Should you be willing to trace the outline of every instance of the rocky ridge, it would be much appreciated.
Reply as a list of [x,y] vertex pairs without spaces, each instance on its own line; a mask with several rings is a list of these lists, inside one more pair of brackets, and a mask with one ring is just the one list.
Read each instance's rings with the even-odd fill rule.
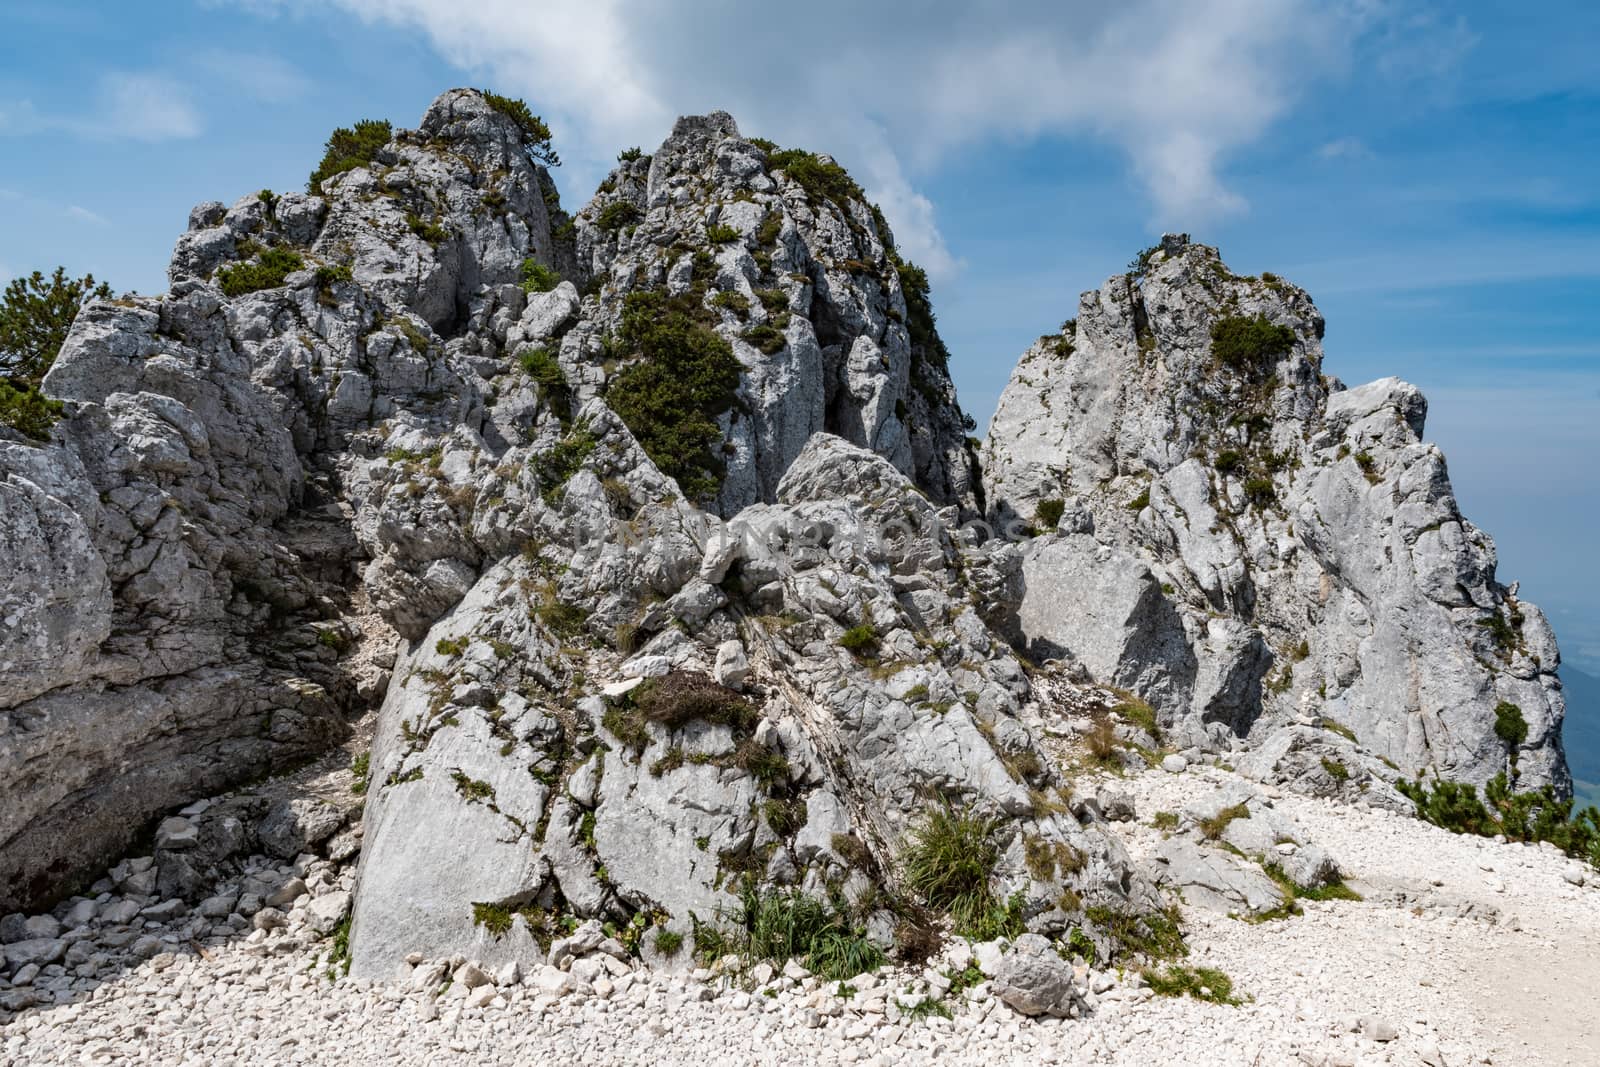
[[[1183,767],[1220,750],[1254,781],[1404,811],[1394,780],[1422,767],[1480,782],[1513,759],[1524,782],[1563,784],[1557,649],[1541,614],[1494,581],[1492,543],[1458,516],[1437,451],[1420,443],[1422,399],[1399,382],[1346,390],[1320,374],[1320,315],[1292,285],[1232,277],[1211,250],[1176,239],[1082,302],[1078,323],[1026,354],[991,428],[981,481],[919,271],[899,258],[885,222],[832,160],[744,137],[725,113],[682,120],[655,154],[626,153],[589,206],[567,216],[519,118],[483,93],[460,89],[317,191],[198,206],[174,254],[169,294],[90,304],[45,383],[68,413],[46,445],[0,438],[0,540],[28,565],[0,608],[0,763],[18,798],[0,822],[1,905],[43,904],[94,880],[157,815],[154,855],[84,900],[124,892],[159,925],[234,893],[213,938],[263,929],[244,881],[321,875],[286,921],[340,934],[354,979],[367,983],[431,960],[485,974],[605,976],[552,955],[568,925],[652,933],[627,954],[670,966],[651,946],[736,921],[744,890],[799,891],[848,911],[870,943],[898,952],[947,923],[908,906],[904,843],[942,802],[980,814],[991,829],[993,895],[1030,934],[1113,951],[1119,922],[1161,913],[1163,883],[1248,914],[1294,903],[1265,867],[1182,833],[1141,862],[1127,848],[1117,797],[1073,790],[1088,765]],[[357,727],[373,729],[359,831],[344,804],[230,798],[209,812],[178,810],[196,797],[326,751]],[[1255,792],[1198,807],[1186,831],[1242,805],[1223,840],[1313,891],[1336,883],[1340,866]],[[1019,937],[996,995],[1025,1014],[1069,1015],[1095,982]],[[1282,359],[1219,365],[1213,323],[1257,316]],[[1521,707],[1530,736],[1509,754],[1492,727],[1497,701]]]
[[[1171,235],[1124,273],[1082,297],[1076,317],[1027,351],[1002,396],[984,448],[985,486],[993,522],[1035,523],[1046,536],[1028,541],[1021,567],[1025,592],[1011,630],[1037,656],[1075,660],[1094,679],[1136,691],[1159,709],[1163,726],[1187,743],[1225,750],[1249,746],[1285,780],[1318,779],[1316,748],[1338,741],[1301,726],[1319,726],[1360,743],[1377,778],[1432,772],[1476,784],[1508,771],[1525,786],[1571,787],[1559,739],[1564,708],[1555,638],[1542,613],[1496,580],[1494,543],[1460,514],[1439,449],[1421,440],[1427,404],[1417,388],[1392,378],[1349,389],[1322,371],[1323,319],[1306,292],[1271,274],[1247,278],[1230,273],[1214,249]],[[1494,727],[1501,704],[1514,704],[1527,727],[1525,740],[1509,747]]]

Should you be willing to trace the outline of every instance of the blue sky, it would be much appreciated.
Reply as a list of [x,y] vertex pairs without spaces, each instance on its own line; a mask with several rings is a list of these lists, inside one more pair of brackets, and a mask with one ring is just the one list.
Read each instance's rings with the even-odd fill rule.
[[1241,274],[1272,270],[1310,289],[1328,320],[1327,369],[1352,384],[1393,373],[1421,385],[1431,400],[1429,436],[1445,449],[1462,508],[1499,543],[1502,576],[1552,615],[1568,661],[1600,671],[1600,573],[1590,534],[1600,518],[1600,182],[1600,4],[1430,4],[1415,0],[1178,0],[859,3],[831,0],[770,8],[725,0],[547,0],[539,5],[508,0],[176,0],[153,6],[11,0],[0,40],[0,277],[63,264],[126,289],[161,290],[167,256],[193,202],[302,186],[331,127],[374,116],[410,126],[443,88],[476,83],[524,97],[551,121],[566,165],[556,174],[569,206],[583,203],[620,147],[658,144],[676,114],[726,107],[747,132],[836,154],[884,205],[903,246],[928,267],[963,403],[984,423],[1020,351],[1165,228],[1214,244]]

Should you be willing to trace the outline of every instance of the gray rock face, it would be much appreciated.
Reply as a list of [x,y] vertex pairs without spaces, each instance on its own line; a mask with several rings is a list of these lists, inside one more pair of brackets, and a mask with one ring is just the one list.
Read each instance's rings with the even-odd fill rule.
[[[1147,260],[1141,278],[1120,274],[1083,298],[1066,334],[1041,339],[1024,356],[1001,399],[984,448],[985,489],[993,523],[1016,530],[1051,500],[1063,509],[1057,529],[1024,544],[1014,634],[1041,655],[1074,660],[1098,680],[1136,690],[1152,702],[1179,743],[1224,749],[1261,744],[1294,720],[1328,722],[1407,775],[1430,767],[1444,777],[1480,783],[1509,767],[1507,747],[1492,731],[1497,703],[1516,703],[1529,726],[1528,739],[1514,755],[1522,786],[1570,784],[1559,739],[1563,708],[1555,640],[1541,612],[1496,580],[1494,544],[1460,515],[1439,451],[1422,440],[1426,403],[1414,387],[1390,378],[1349,390],[1322,372],[1322,317],[1303,291],[1277,278],[1233,276],[1212,249],[1170,236]],[[1218,351],[1211,328],[1230,319],[1259,344]]]
[[[20,564],[0,594],[0,771],[15,798],[0,815],[0,907],[38,900],[110,860],[149,815],[328,747],[375,690],[370,657],[394,641],[380,614],[402,627],[422,628],[470,587],[484,552],[456,518],[464,472],[441,464],[423,487],[389,456],[457,429],[462,442],[482,439],[484,366],[527,303],[518,281],[523,260],[564,261],[552,231],[553,185],[522,149],[515,124],[468,90],[442,96],[416,133],[401,132],[374,164],[324,182],[323,195],[250,196],[228,208],[202,204],[174,252],[169,295],[94,303],[81,313],[44,386],[67,404],[67,416],[44,447],[0,434],[0,550]],[[305,264],[276,287],[226,297],[219,273],[272,245],[290,251]],[[363,564],[377,615],[350,610]]]
[[[739,417],[722,417],[726,474],[713,509],[725,517],[754,502],[772,502],[780,480],[814,433],[824,431],[876,452],[942,503],[976,509],[977,467],[964,441],[971,424],[960,411],[919,277],[901,262],[886,224],[859,193],[804,186],[783,167],[785,159],[742,137],[732,117],[720,112],[681,120],[655,154],[621,164],[601,186],[601,193],[576,216],[578,253],[586,272],[601,283],[599,303],[561,343],[560,356],[581,401],[605,384],[608,373],[594,353],[620,319],[624,295],[644,287],[663,287],[676,295],[703,283],[716,326],[742,365]],[[817,157],[821,169],[836,167],[828,157]],[[855,185],[839,170],[840,186]]]
[[[466,955],[496,968],[515,961],[532,974],[546,957],[548,914],[559,910],[624,924],[641,911],[680,931],[733,913],[739,873],[821,894],[836,883],[854,900],[895,869],[895,851],[934,793],[955,797],[999,816],[1006,839],[996,890],[1021,893],[1031,926],[1056,931],[1082,915],[1061,911],[1062,900],[1144,908],[1154,900],[1115,839],[1037,802],[1058,776],[1037,753],[1027,677],[1004,643],[990,638],[959,591],[962,549],[944,527],[958,512],[938,509],[887,459],[826,433],[812,436],[776,488],[776,503],[750,505],[725,522],[664,492],[669,484],[599,401],[584,406],[595,447],[558,499],[567,517],[604,516],[610,506],[603,481],[628,471],[637,500],[628,542],[582,536],[596,525],[547,523],[548,543],[497,563],[400,663],[379,723],[352,939],[353,974],[385,975],[406,952]],[[653,687],[719,675],[744,687],[741,716],[661,721],[643,710]],[[1082,867],[1037,879],[1024,862],[1024,838],[1081,856]],[[848,651],[838,643],[849,628],[864,626],[873,631],[872,647]],[[560,604],[593,605],[586,619],[551,611]],[[599,646],[591,652],[574,643],[574,624]]]

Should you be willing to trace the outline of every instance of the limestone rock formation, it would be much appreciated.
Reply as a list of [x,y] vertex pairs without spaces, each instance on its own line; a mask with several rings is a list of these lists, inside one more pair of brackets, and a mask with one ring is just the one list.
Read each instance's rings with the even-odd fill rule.
[[[1563,706],[1555,639],[1542,613],[1496,579],[1494,543],[1459,513],[1440,450],[1422,440],[1426,403],[1416,388],[1392,378],[1349,389],[1322,371],[1323,320],[1306,292],[1271,274],[1251,279],[1232,274],[1212,248],[1170,236],[1138,266],[1084,296],[1062,334],[1043,338],[1026,352],[1000,400],[983,452],[990,518],[999,526],[1046,526],[1023,550],[1014,632],[1039,657],[1072,659],[1097,680],[1134,690],[1157,706],[1164,726],[1185,743],[1215,749],[1272,743],[1283,757],[1305,742],[1266,741],[1296,723],[1325,726],[1324,743],[1346,734],[1395,769],[1481,783],[1511,766],[1523,785],[1570,785],[1559,740]],[[1494,727],[1501,703],[1516,705],[1529,728],[1526,741],[1509,749]]]
[[[800,891],[847,910],[879,946],[906,935],[905,843],[932,810],[973,812],[993,859],[986,884],[1010,927],[1110,946],[1114,926],[1160,908],[1154,881],[1130,860],[1110,819],[1132,817],[1127,797],[1073,798],[1061,747],[1070,725],[1149,699],[1160,722],[1117,726],[1129,754],[1166,738],[1185,748],[1233,748],[1254,777],[1401,806],[1390,766],[1482,781],[1507,754],[1491,727],[1497,701],[1517,703],[1530,729],[1516,756],[1524,782],[1563,781],[1557,652],[1543,617],[1495,582],[1492,545],[1457,513],[1437,450],[1420,443],[1422,398],[1395,381],[1348,391],[1320,374],[1320,318],[1304,293],[1274,279],[1235,279],[1208,248],[1171,241],[1143,274],[1086,296],[1075,328],[1030,350],[995,417],[982,483],[920,271],[900,258],[886,223],[834,160],[744,137],[726,113],[681,119],[656,153],[626,152],[589,205],[563,212],[530,116],[491,94],[454,89],[406,129],[300,192],[199,205],[173,254],[167,295],[95,302],[82,312],[44,385],[66,415],[42,445],[0,431],[0,555],[14,561],[0,605],[0,910],[49,901],[93,881],[145,826],[155,830],[156,855],[116,880],[118,890],[231,914],[232,903],[201,900],[258,848],[276,861],[361,856],[354,886],[328,884],[293,920],[325,934],[348,919],[352,974],[387,978],[407,956],[471,959],[471,973],[548,975],[566,932],[603,968],[597,933],[685,935],[730,921],[743,890]],[[362,823],[328,798],[245,795],[201,809],[183,804],[324,752],[376,708]],[[1029,940],[1011,984],[1032,1010],[1074,1012],[1070,971]],[[1210,329],[1226,319],[1248,347],[1273,346],[1272,359],[1220,355]],[[984,510],[1002,526],[1050,526],[1018,541],[973,529]],[[250,898],[257,930],[283,918]]]

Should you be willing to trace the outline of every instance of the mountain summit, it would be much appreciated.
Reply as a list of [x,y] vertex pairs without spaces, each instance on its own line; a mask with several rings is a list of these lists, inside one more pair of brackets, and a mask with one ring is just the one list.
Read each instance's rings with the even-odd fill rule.
[[[1338,865],[1263,813],[1233,850],[1307,844],[1269,865],[1292,886],[1185,840],[1142,864],[1125,847],[1121,792],[1075,793],[1077,775],[1223,760],[1256,783],[1410,813],[1414,777],[1567,792],[1558,650],[1544,616],[1496,579],[1493,543],[1459,515],[1439,452],[1421,441],[1425,401],[1393,378],[1349,390],[1322,371],[1322,319],[1306,293],[1279,278],[1233,276],[1213,249],[1172,236],[1080,301],[1076,317],[1023,355],[980,451],[956,399],[923,273],[900,256],[884,218],[832,158],[745,137],[726,113],[681,119],[655,153],[625,152],[590,204],[569,215],[549,179],[549,133],[521,102],[462,88],[440,96],[413,131],[370,122],[336,133],[308,191],[198,205],[173,254],[168,294],[88,303],[43,384],[65,411],[43,442],[0,430],[0,541],[15,564],[0,605],[0,906],[46,905],[101,875],[165,812],[153,857],[115,882],[121,891],[200,904],[255,851],[359,861],[346,944],[353,975],[386,978],[413,955],[513,969],[553,963],[579,923],[656,962],[774,901],[806,912],[857,959],[926,958],[945,930],[1027,946],[1039,968],[1061,966],[1048,938],[1094,959],[1170,944],[1177,932],[1159,886],[1199,886],[1250,914],[1294,907],[1296,889],[1336,892]],[[325,753],[365,731],[362,816],[310,797],[190,804]]]

